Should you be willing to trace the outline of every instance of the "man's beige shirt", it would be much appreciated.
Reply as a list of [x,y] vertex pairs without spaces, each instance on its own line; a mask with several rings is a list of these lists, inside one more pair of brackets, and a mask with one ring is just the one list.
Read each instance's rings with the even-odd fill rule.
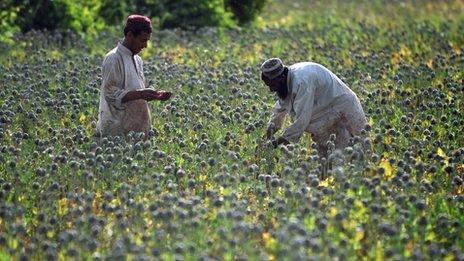
[[272,127],[276,130],[280,129],[283,125],[286,114],[290,114],[293,123],[284,131],[282,137],[289,141],[293,142],[298,141],[302,134],[306,131],[315,135],[319,135],[330,130],[333,125],[345,118],[352,129],[357,131],[365,127],[366,120],[359,100],[354,92],[334,74],[329,70],[320,64],[309,62],[304,62],[289,66],[288,79],[287,77],[288,94],[285,99],[279,99],[274,106],[268,128]]
[[148,104],[145,100],[141,99],[122,103],[122,98],[130,91],[145,89],[145,81],[143,73],[143,63],[141,58],[137,55],[133,55],[130,50],[118,42],[118,46],[112,50],[105,56],[102,67],[102,82],[101,86],[98,121],[96,128],[103,136],[112,135],[126,135],[129,131],[142,132],[148,132],[150,125],[150,114]]

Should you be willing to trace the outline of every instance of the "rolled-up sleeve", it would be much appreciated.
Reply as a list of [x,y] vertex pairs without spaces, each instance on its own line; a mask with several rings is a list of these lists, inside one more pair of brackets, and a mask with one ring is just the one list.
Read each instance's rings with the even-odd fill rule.
[[308,126],[311,118],[314,100],[315,90],[315,86],[310,82],[309,84],[302,82],[297,85],[298,90],[297,90],[293,104],[293,110],[295,111],[295,115],[293,119],[293,123],[284,131],[282,137],[289,141],[294,142],[298,141]]
[[122,65],[120,61],[114,57],[109,56],[104,62],[102,68],[102,86],[104,97],[109,106],[112,106],[119,110],[123,110],[126,108],[124,104],[122,104],[122,99],[129,91],[124,88],[123,76],[123,72]]
[[289,103],[279,99],[275,104],[272,111],[272,115],[270,120],[268,124],[268,129],[272,128],[276,131],[280,129],[283,125],[287,112],[288,114]]

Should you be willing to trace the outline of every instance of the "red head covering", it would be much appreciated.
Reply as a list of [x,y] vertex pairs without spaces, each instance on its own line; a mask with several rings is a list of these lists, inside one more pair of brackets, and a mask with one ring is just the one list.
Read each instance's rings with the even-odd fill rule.
[[140,15],[131,15],[127,18],[124,30],[124,35],[125,35],[130,31],[136,36],[140,34],[142,32],[150,33],[152,32],[151,21],[148,17]]

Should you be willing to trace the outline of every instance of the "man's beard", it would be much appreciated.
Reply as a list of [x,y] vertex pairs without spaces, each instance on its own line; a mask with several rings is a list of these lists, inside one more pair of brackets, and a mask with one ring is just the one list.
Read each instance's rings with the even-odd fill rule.
[[284,85],[286,84],[281,84],[283,85],[280,85],[276,92],[278,97],[283,100],[287,97],[288,91],[287,86]]

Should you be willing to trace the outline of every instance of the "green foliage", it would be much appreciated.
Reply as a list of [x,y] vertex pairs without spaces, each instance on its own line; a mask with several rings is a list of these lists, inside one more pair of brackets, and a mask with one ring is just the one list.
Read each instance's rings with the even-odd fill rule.
[[262,10],[267,0],[189,0],[171,1],[167,0],[159,1],[153,1],[147,0],[145,1],[139,1],[136,6],[135,10],[139,12],[148,14],[159,19],[161,28],[195,28],[209,26],[232,26],[237,23],[242,25],[253,21]]
[[106,24],[111,25],[116,25],[122,23],[127,15],[127,11],[130,9],[130,5],[126,2],[124,1],[102,0],[101,0],[100,11],[99,9],[99,14],[106,23]]
[[[15,18],[15,24],[24,32],[32,30],[59,30],[64,31],[70,29],[76,32],[94,35],[104,27],[104,21],[99,17],[100,1],[96,0],[87,1],[71,0],[38,0],[36,1],[11,1],[4,3],[5,11],[0,12],[0,17],[8,17],[11,25],[11,20]],[[5,22],[2,22],[1,27],[5,26]],[[13,28],[15,30],[9,30],[14,32],[17,29]],[[6,23],[8,26],[8,18]]]
[[63,29],[67,26],[75,31],[79,33],[90,33],[95,34],[103,28],[105,24],[103,20],[99,15],[100,5],[100,1],[98,0],[78,1],[80,0],[71,1],[67,0],[55,1],[53,2],[62,2],[66,7],[66,11],[69,21],[65,20],[66,24],[63,24]]
[[230,14],[225,11],[223,0],[204,0],[200,1],[196,0],[190,0],[172,1],[167,0],[161,1],[156,5],[152,11],[152,15],[160,18],[160,26],[163,28],[191,28],[191,27],[195,28],[207,26],[226,26],[234,24],[230,18]]
[[115,24],[124,20],[127,14],[135,13],[147,15],[152,18],[155,27],[159,27],[164,29],[169,28],[196,28],[210,26],[230,26],[234,25],[232,13],[225,11],[225,5],[223,0],[185,0],[175,1],[163,0],[159,1],[149,0],[141,0],[135,1],[131,4],[122,3],[104,0],[102,6],[100,13],[108,24]]
[[0,4],[0,32],[2,32],[0,35],[0,42],[12,43],[12,38],[15,32],[16,34],[20,29],[18,25],[15,25],[15,21],[17,18],[18,8],[17,8],[12,5],[11,6],[11,1],[6,1],[1,3]]
[[234,19],[240,24],[242,25],[255,20],[257,16],[262,10],[267,0],[226,0],[226,9],[232,11]]
[[193,27],[195,28],[207,26],[231,26],[237,23],[242,25],[253,21],[262,10],[267,0],[186,0],[174,1],[164,0],[153,3],[145,2],[145,4],[141,5],[142,9],[138,8],[137,11],[144,11],[154,17],[159,18],[161,28],[189,28]]
[[87,36],[94,36],[107,25],[119,25],[123,23],[128,14],[136,13],[146,15],[152,18],[154,22],[154,27],[169,28],[195,28],[211,26],[224,26],[228,27],[253,21],[262,9],[266,0],[218,0],[181,0],[177,1],[163,0],[159,1],[151,0],[140,0],[128,2],[122,1],[100,0],[81,1],[77,0],[41,0],[31,1],[7,0],[0,3],[0,28],[3,33],[0,37],[0,41],[4,42],[12,38],[14,33],[19,31],[26,32],[32,30],[56,30],[65,31],[69,29]]

